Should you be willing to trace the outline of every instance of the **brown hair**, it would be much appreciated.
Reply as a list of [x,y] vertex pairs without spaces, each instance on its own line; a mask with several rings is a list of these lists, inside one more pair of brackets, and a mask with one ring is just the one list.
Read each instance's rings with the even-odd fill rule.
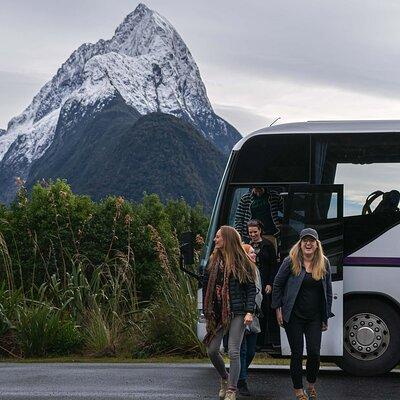
[[262,233],[264,229],[264,225],[263,224],[260,220],[254,219],[247,221],[247,228],[252,227],[256,227],[260,229],[261,233]]
[[222,259],[229,275],[231,274],[242,283],[248,281],[255,282],[256,276],[256,266],[249,258],[242,246],[240,234],[232,227],[225,225],[219,228],[219,230],[222,236],[224,244],[222,249],[215,248],[210,257],[208,268],[210,269],[216,265],[216,261],[219,257]]

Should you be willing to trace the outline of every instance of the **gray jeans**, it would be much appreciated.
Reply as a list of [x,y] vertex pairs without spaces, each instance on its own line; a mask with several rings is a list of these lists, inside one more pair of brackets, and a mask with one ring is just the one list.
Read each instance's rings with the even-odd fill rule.
[[[245,328],[244,321],[244,315],[235,315],[231,321],[229,329],[228,349],[228,353],[230,361],[230,369],[228,385],[228,389],[236,390],[240,372],[240,348],[243,338]],[[217,331],[215,336],[211,341],[207,349],[208,354],[212,363],[223,380],[229,376],[228,375],[223,359],[219,351],[223,337],[223,330],[222,328]]]

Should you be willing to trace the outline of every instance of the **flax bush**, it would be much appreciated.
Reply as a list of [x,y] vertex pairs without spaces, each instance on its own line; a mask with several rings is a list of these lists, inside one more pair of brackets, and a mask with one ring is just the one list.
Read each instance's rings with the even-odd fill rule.
[[82,339],[77,328],[72,320],[61,312],[46,304],[41,304],[22,308],[18,311],[18,315],[16,325],[17,340],[25,356],[43,356],[55,354],[63,355],[75,352],[80,349],[82,343]]

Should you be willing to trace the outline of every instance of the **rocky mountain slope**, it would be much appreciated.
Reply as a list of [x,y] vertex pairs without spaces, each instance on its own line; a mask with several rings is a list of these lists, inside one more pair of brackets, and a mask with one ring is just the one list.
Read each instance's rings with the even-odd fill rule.
[[[47,179],[66,178],[76,193],[89,194],[97,201],[111,193],[121,195],[132,200],[141,200],[143,192],[158,193],[163,200],[182,197],[192,204],[201,203],[209,211],[212,205],[225,162],[225,157],[200,134],[192,125],[181,119],[162,113],[152,113],[142,116],[126,104],[119,94],[103,103],[101,112],[96,111],[96,104],[83,116],[70,125],[59,123],[55,133],[55,138],[43,157],[33,163],[27,185],[29,187],[42,178]],[[62,109],[60,119],[70,121],[78,104],[73,104]]]

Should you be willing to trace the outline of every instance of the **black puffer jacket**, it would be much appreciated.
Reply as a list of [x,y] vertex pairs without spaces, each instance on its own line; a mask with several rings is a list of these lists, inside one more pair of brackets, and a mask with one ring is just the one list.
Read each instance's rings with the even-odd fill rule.
[[[229,283],[230,302],[231,312],[237,315],[249,313],[253,313],[255,308],[256,287],[255,283],[250,282],[244,283],[240,283],[239,280],[231,276]],[[204,271],[202,286],[203,290],[203,313],[204,311],[205,296],[208,283],[209,276],[206,269],[205,273]]]

